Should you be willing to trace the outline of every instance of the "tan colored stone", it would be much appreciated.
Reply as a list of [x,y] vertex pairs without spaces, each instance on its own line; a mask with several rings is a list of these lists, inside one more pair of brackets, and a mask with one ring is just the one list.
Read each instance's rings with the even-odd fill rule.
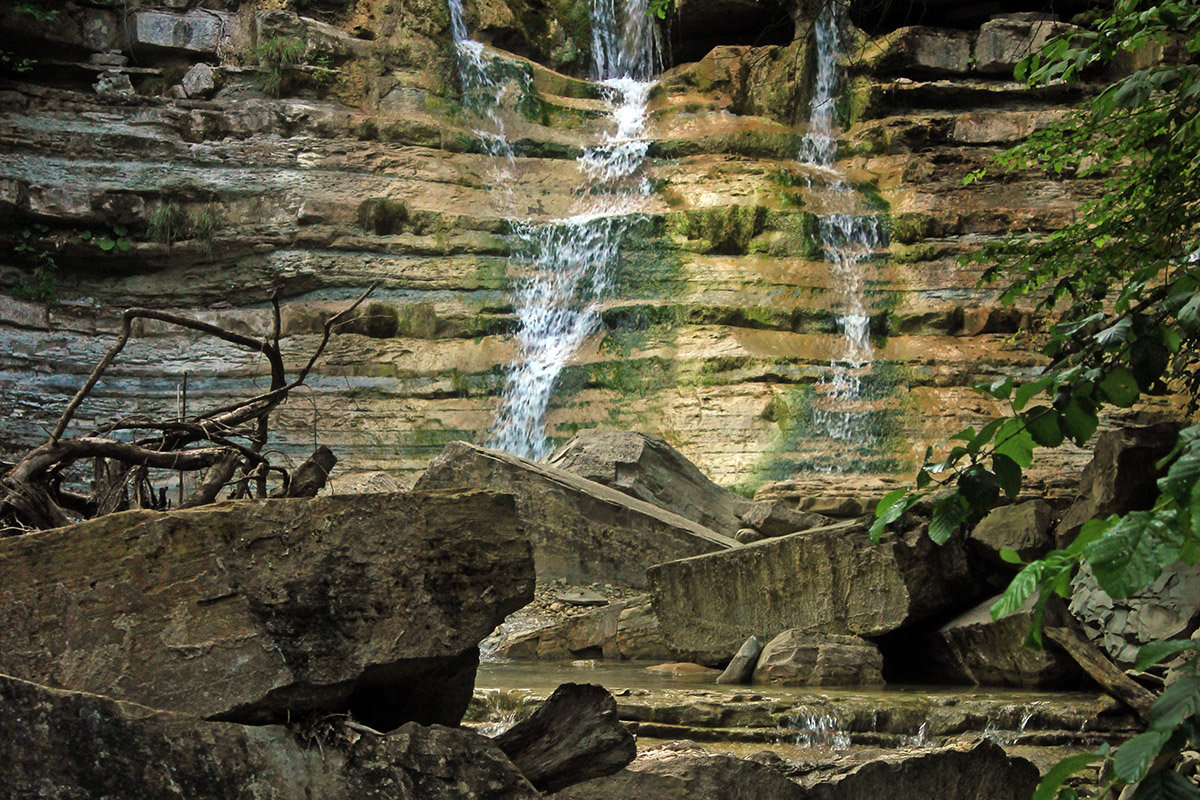
[[352,711],[359,719],[384,730],[410,720],[456,724],[470,698],[479,642],[508,614],[533,599],[531,551],[511,497],[485,492],[447,492],[234,502],[170,513],[137,511],[101,517],[81,525],[0,540],[0,619],[6,632],[0,670],[63,688],[99,693],[189,714],[254,722],[282,721],[316,712]]

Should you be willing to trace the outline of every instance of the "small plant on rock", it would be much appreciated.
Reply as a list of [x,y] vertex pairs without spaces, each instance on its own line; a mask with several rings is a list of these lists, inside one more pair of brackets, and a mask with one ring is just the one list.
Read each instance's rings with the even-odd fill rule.
[[302,64],[307,44],[304,40],[296,37],[272,37],[261,42],[254,50],[255,61],[263,70],[259,77],[259,83],[264,92],[273,97],[280,97],[291,88],[290,68]]

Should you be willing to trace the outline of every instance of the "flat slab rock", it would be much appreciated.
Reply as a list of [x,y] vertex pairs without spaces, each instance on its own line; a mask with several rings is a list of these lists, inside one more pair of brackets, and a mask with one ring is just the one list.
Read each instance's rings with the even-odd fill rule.
[[415,485],[418,490],[476,487],[515,494],[520,518],[532,541],[538,580],[562,579],[572,583],[603,582],[638,588],[646,586],[645,570],[653,564],[738,546],[737,542],[681,516],[566,471],[463,442],[451,442],[431,464]]
[[54,797],[72,800],[103,797],[154,800],[185,797],[191,800],[355,800],[386,797],[392,800],[535,800],[541,796],[488,738],[466,730],[409,723],[387,736],[333,722],[306,745],[291,728],[214,722],[85,693],[55,690],[0,674],[0,796],[8,798]]
[[203,717],[258,723],[295,719],[314,712],[351,711],[374,728],[389,729],[408,721],[457,725],[470,698],[478,656],[477,645],[508,614],[533,599],[532,553],[511,496],[487,492],[442,492],[229,502],[199,509],[166,513],[139,511],[106,516],[72,527],[0,540],[0,628],[5,631],[0,671],[60,688],[87,691]]
[[956,539],[935,547],[924,534],[887,538],[879,545],[872,544],[862,524],[848,522],[749,544],[738,549],[670,562],[648,570],[654,606],[664,638],[679,658],[710,664],[725,663],[751,634],[766,642],[788,628],[876,637],[959,605],[975,593],[962,542]]
[[740,800],[747,797],[762,800],[924,800],[947,798],[958,800],[1028,800],[1038,780],[1038,769],[1026,759],[1008,757],[1000,746],[984,741],[955,747],[907,750],[872,756],[866,763],[849,762],[837,768],[807,774],[790,779],[772,766],[725,755],[712,755],[678,742],[642,754],[629,767],[613,775],[577,784],[553,795],[556,800],[627,800],[631,798],[653,798],[657,800]]

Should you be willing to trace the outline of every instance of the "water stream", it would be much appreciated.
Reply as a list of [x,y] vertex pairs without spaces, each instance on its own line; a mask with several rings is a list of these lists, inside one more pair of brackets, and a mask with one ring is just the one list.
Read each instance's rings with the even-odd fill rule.
[[[842,442],[860,445],[871,444],[875,436],[869,425],[869,412],[864,406],[864,376],[868,374],[873,357],[870,335],[870,316],[866,306],[862,267],[865,262],[886,245],[886,233],[877,216],[840,212],[818,216],[818,231],[824,258],[830,264],[837,324],[842,335],[831,360],[831,376],[822,382],[814,412],[814,421],[822,433]],[[841,78],[839,63],[841,48],[838,4],[827,4],[814,24],[817,58],[815,82],[809,117],[809,129],[802,142],[800,160],[814,169],[824,181],[834,206],[853,206],[854,192],[836,166],[835,105]]]
[[613,130],[597,145],[586,148],[578,160],[580,191],[571,216],[539,225],[514,220],[514,260],[521,274],[515,285],[513,303],[519,325],[516,337],[520,353],[508,372],[489,446],[527,458],[542,459],[550,452],[544,421],[558,378],[571,357],[599,325],[602,300],[611,285],[621,243],[651,187],[641,168],[649,145],[644,137],[647,97],[660,66],[658,33],[651,17],[646,14],[646,0],[624,0],[619,10],[612,0],[593,0],[591,7],[593,26],[593,78],[600,83],[610,104]]

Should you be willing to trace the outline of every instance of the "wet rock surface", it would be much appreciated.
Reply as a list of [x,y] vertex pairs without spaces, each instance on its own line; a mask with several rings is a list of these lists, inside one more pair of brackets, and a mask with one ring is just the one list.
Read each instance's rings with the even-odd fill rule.
[[875,644],[856,636],[807,633],[801,630],[790,629],[782,632],[765,645],[754,671],[755,682],[788,685],[829,685],[866,686],[883,684],[883,658]]
[[0,540],[0,615],[8,642],[0,656],[1,671],[58,687],[92,692],[194,715],[260,723],[347,710],[374,727],[387,730],[406,722],[456,724],[469,701],[480,639],[533,596],[532,554],[511,497],[485,492],[446,492],[227,503],[185,512],[125,512],[67,528]]

